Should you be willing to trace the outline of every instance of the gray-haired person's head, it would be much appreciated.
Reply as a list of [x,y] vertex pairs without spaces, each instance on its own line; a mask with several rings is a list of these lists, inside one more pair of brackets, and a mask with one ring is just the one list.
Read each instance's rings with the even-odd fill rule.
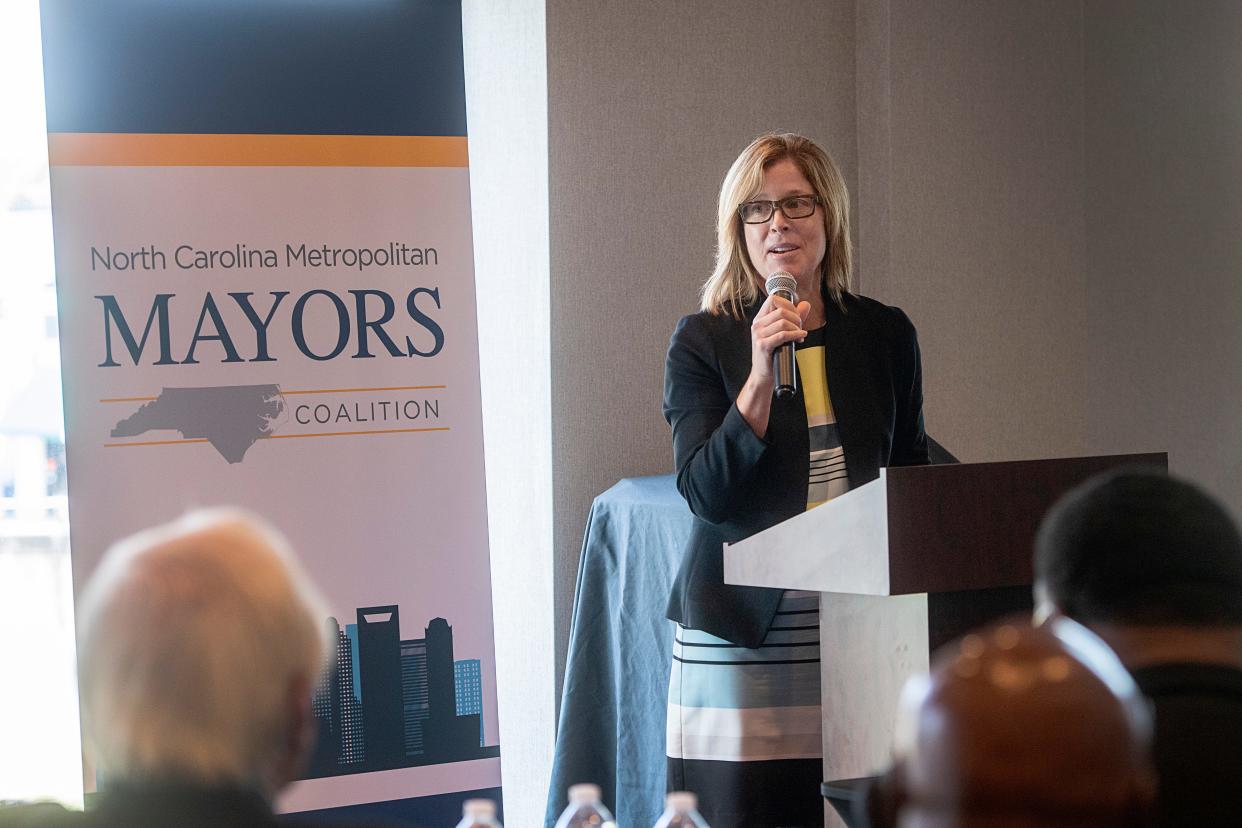
[[222,509],[196,512],[120,541],[107,552],[83,593],[78,612],[80,686],[87,734],[105,778],[132,781],[172,779],[200,783],[255,787],[270,797],[296,776],[314,735],[309,703],[312,687],[328,660],[323,603],[282,536],[264,522],[241,511]]

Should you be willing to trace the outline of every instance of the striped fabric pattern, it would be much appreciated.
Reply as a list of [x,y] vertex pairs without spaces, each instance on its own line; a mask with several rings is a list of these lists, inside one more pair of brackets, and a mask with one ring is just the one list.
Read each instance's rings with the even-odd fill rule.
[[823,328],[811,332],[795,351],[807,415],[809,444],[809,479],[807,509],[813,508],[848,490],[849,486],[844,454],[827,387]]
[[677,626],[670,683],[667,728],[667,754],[670,758],[740,762],[821,757],[819,624],[818,593],[786,590],[772,626],[759,649],[743,648],[699,630]]

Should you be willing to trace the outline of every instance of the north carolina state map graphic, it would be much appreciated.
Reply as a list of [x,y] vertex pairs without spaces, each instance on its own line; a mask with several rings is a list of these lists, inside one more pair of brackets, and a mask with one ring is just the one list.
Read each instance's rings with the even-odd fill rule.
[[258,440],[272,433],[287,408],[278,384],[235,386],[165,388],[155,399],[145,403],[134,413],[118,422],[111,432],[112,437],[134,437],[153,430],[177,430],[186,438],[206,439],[229,464],[241,462],[250,447]]

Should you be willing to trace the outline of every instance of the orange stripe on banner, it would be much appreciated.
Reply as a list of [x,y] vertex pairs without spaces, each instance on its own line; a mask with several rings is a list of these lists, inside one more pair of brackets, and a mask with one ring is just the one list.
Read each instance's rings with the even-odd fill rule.
[[[336,432],[277,435],[268,435],[262,436],[258,439],[292,439],[374,435],[449,431],[451,427],[427,427],[425,428],[389,429]],[[122,447],[178,445],[201,443],[208,443],[207,439],[194,439],[116,443],[105,443],[104,447]]]
[[268,435],[260,439],[289,439],[308,438],[369,435],[426,432],[448,431],[450,427],[429,427],[427,428],[391,429],[359,431],[316,433],[277,435]]
[[345,388],[298,390],[281,390],[282,395],[308,395],[334,393],[361,393],[418,390],[426,390],[445,389],[446,385],[425,385],[421,386],[380,387],[370,388]]
[[49,161],[52,166],[286,166],[389,167],[468,167],[467,139],[463,136],[378,136],[310,135],[59,133],[49,133]]
[[[363,393],[420,390],[441,390],[446,389],[447,385],[421,385],[419,386],[407,386],[360,388],[305,389],[299,390],[280,390],[281,395],[311,395],[335,393]],[[135,396],[135,397],[101,398],[99,403],[144,402],[157,400],[157,396]]]

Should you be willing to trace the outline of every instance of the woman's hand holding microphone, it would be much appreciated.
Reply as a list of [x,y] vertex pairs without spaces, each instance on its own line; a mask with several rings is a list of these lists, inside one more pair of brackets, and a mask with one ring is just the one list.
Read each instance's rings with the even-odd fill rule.
[[773,356],[777,348],[785,343],[802,341],[807,335],[804,325],[811,309],[809,301],[801,301],[795,304],[778,295],[769,295],[759,310],[751,326],[751,368],[749,376],[736,401],[739,411],[757,436],[762,438],[766,433],[775,384]]

